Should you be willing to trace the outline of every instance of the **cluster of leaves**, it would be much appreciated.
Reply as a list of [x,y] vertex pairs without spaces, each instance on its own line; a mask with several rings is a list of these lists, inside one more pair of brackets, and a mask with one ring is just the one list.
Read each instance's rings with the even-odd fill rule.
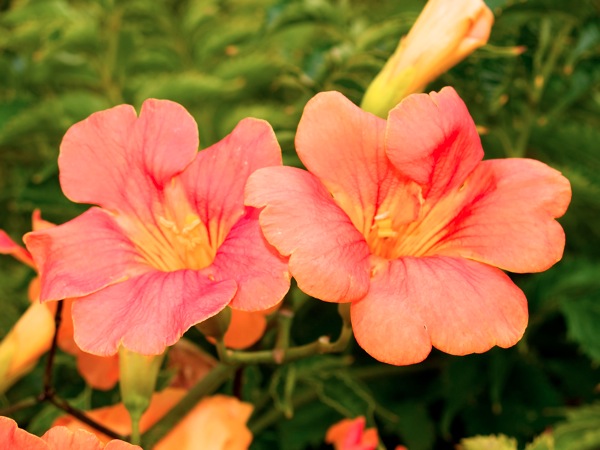
[[[573,202],[562,222],[568,238],[564,260],[546,273],[514,277],[529,299],[531,319],[525,338],[515,348],[459,358],[435,352],[422,364],[401,369],[376,363],[355,346],[339,357],[313,358],[281,366],[247,367],[224,390],[237,392],[257,406],[249,425],[256,434],[252,448],[320,448],[327,427],[343,416],[365,415],[372,426],[376,423],[387,446],[403,443],[413,450],[451,447],[463,437],[501,433],[516,439],[496,438],[497,448],[513,449],[550,430],[527,448],[591,449],[600,447],[599,381],[600,343],[600,159],[600,3],[596,0],[578,0],[576,8],[562,0],[487,0],[497,17],[489,45],[437,80],[431,89],[454,85],[484,132],[482,139],[488,157],[534,157],[559,169],[572,181]],[[29,229],[30,211],[40,207],[46,219],[61,223],[82,211],[82,206],[69,203],[60,192],[56,159],[61,137],[69,126],[95,112],[124,102],[138,106],[148,97],[168,98],[183,104],[197,119],[204,148],[226,135],[241,118],[251,116],[266,119],[273,125],[283,149],[285,164],[299,165],[292,146],[295,129],[306,101],[319,91],[336,89],[356,102],[414,20],[424,1],[294,0],[98,0],[6,0],[0,3],[0,196],[0,227],[17,238]],[[295,310],[292,340],[300,344],[338,331],[335,309],[293,290],[288,299]],[[0,260],[0,336],[5,334],[26,306],[26,287],[30,271]],[[61,395],[84,409],[118,402],[118,392],[92,392],[78,379],[72,358],[60,355],[56,377]],[[17,418],[34,432],[42,433],[57,412],[50,406],[21,411]],[[39,391],[40,367],[6,394],[10,403]],[[463,442],[463,449],[496,448],[475,440]],[[193,331],[189,337],[203,344],[203,338]]]

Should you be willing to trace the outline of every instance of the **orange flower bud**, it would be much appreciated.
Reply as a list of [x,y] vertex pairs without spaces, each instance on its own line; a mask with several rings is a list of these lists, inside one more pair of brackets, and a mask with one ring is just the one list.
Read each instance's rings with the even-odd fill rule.
[[385,118],[390,110],[409,94],[423,91],[426,85],[465,58],[476,49],[487,43],[494,19],[492,12],[482,0],[429,0],[407,36],[402,39],[394,53],[368,88],[363,99],[361,107],[365,110]]
[[0,393],[4,392],[22,376],[31,370],[39,358],[43,354],[50,348],[55,328],[54,318],[47,306],[39,303],[33,303],[21,317],[12,329],[4,338],[0,344]]

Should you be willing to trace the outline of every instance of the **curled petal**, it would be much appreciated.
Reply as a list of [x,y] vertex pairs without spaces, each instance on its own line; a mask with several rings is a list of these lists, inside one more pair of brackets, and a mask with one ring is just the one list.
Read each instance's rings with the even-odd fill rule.
[[284,256],[290,256],[289,267],[300,288],[308,294],[326,301],[339,302],[349,302],[360,298],[367,293],[369,281],[369,249],[364,238],[354,226],[349,218],[333,201],[330,195],[316,177],[302,170],[289,167],[272,167],[258,170],[250,177],[246,189],[246,203],[252,206],[265,209],[260,213],[260,225],[267,240]]
[[452,190],[459,188],[483,157],[483,149],[473,121],[464,103],[453,88],[445,87],[438,93],[412,95],[405,99],[389,113],[386,138],[386,152],[391,161],[400,172],[423,187],[423,197],[429,200],[436,200]]
[[420,362],[427,356],[432,345],[445,352],[456,355],[485,352],[494,346],[507,347],[514,345],[524,333],[528,316],[525,296],[502,271],[484,264],[460,258],[440,257],[419,258],[407,257],[390,262],[376,273],[368,294],[363,300],[352,305],[352,322],[357,342],[369,353],[378,360],[392,364],[403,365]]
[[31,267],[35,269],[35,264],[31,255],[26,249],[19,245],[10,238],[7,233],[0,229],[0,254],[4,254],[13,256],[14,258]]
[[237,284],[233,281],[213,282],[199,272],[190,270],[180,270],[173,272],[150,272],[110,286],[88,296],[78,299],[73,305],[74,337],[77,344],[81,349],[89,353],[105,356],[115,354],[120,344],[134,352],[146,355],[156,355],[162,353],[166,347],[175,343],[189,327],[213,316],[223,309],[235,294]]
[[328,430],[325,438],[325,442],[333,445],[335,450],[375,450],[379,443],[377,429],[373,428],[365,429],[366,423],[366,419],[362,416],[354,419],[344,419],[337,423],[331,426]]

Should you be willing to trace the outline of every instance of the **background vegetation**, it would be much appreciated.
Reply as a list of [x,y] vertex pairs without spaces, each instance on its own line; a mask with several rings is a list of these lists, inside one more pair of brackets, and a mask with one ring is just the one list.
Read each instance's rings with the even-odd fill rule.
[[[452,448],[464,436],[502,433],[517,438],[522,446],[544,431],[555,433],[557,449],[600,449],[600,0],[486,0],[497,16],[489,44],[428,87],[433,90],[452,84],[463,97],[481,130],[486,157],[533,157],[561,170],[572,182],[573,202],[562,222],[568,238],[564,259],[546,273],[513,277],[529,298],[531,321],[524,339],[514,348],[465,357],[453,357],[435,351],[424,363],[400,369],[375,362],[354,345],[343,355],[304,360],[282,367],[249,367],[241,374],[243,398],[258,405],[249,425],[256,433],[252,449],[321,449],[326,427],[344,416],[366,415],[371,425],[376,424],[388,448],[403,442],[412,450]],[[299,165],[293,149],[293,135],[304,105],[317,92],[336,89],[357,102],[425,3],[417,0],[127,0],[0,0],[0,226],[16,240],[29,230],[32,209],[40,208],[45,219],[61,224],[86,209],[65,199],[58,184],[57,158],[60,140],[69,126],[96,111],[126,102],[139,107],[147,97],[167,98],[182,103],[197,119],[203,148],[225,136],[243,116],[266,118],[276,130],[287,164]],[[0,262],[0,336],[4,335],[27,306],[26,288],[32,271],[4,257]],[[293,291],[291,297],[297,308],[293,336],[295,344],[339,331],[335,308]],[[61,353],[57,362],[57,390],[83,409],[118,402],[118,391],[97,392],[83,386],[71,357]],[[58,412],[52,406],[40,406],[21,411],[13,417],[32,432],[43,433]],[[0,407],[40,391],[41,365],[0,399]],[[191,331],[188,337],[210,349],[199,333]]]

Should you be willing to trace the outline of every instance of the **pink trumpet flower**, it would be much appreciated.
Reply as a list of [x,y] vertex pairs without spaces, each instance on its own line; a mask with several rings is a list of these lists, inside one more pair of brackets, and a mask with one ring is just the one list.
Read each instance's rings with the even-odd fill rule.
[[289,267],[300,288],[309,295],[330,302],[351,302],[351,325],[359,345],[379,361],[403,366],[424,360],[433,346],[454,355],[484,352],[494,346],[511,347],[521,338],[528,320],[526,297],[502,270],[519,273],[544,271],[561,259],[565,241],[564,231],[554,219],[563,215],[571,198],[570,183],[559,172],[538,161],[527,159],[482,160],[483,151],[475,126],[463,102],[452,88],[444,88],[440,93],[410,95],[389,113],[387,121],[360,109],[336,91],[318,94],[307,104],[296,135],[297,152],[308,171],[285,166],[260,169],[249,178],[246,190],[246,204],[261,208],[260,223],[267,240],[289,259]]
[[243,205],[243,191],[248,175],[258,168],[281,165],[281,152],[271,127],[262,120],[245,119],[223,140],[200,152],[196,122],[183,107],[170,101],[150,99],[144,102],[138,118],[132,106],[122,105],[97,113],[71,127],[62,141],[59,158],[60,181],[64,193],[74,202],[98,204],[73,220],[54,228],[27,234],[24,239],[40,271],[42,301],[74,298],[73,311],[74,337],[78,346],[89,353],[107,355],[116,353],[120,345],[134,352],[148,355],[161,354],[167,346],[174,344],[188,328],[215,315],[227,306],[246,311],[266,309],[278,303],[289,288],[288,264],[263,238],[258,223],[258,210]]

